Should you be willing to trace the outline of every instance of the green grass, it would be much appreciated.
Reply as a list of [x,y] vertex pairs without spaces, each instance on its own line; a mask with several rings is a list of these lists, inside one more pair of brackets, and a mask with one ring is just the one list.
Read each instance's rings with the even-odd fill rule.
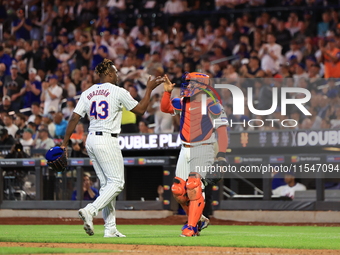
[[64,248],[60,248],[36,247],[0,247],[0,254],[44,254],[59,253],[63,253],[67,254],[72,253],[110,253],[115,252],[117,251],[109,250],[103,250],[95,249],[91,250],[87,249]]
[[201,237],[185,238],[178,237],[181,231],[181,226],[141,225],[120,225],[118,230],[127,235],[127,238],[103,238],[104,227],[101,225],[95,225],[95,236],[87,236],[80,225],[0,225],[0,242],[46,242],[69,243],[108,243],[131,244],[165,245],[194,246],[243,247],[261,247],[284,248],[309,249],[340,249],[340,227],[288,226],[212,226],[202,231]]

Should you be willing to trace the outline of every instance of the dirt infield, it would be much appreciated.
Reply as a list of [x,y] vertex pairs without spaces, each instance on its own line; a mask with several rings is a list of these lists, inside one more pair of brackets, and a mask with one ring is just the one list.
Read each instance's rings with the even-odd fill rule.
[[288,255],[331,255],[340,254],[340,251],[332,250],[310,250],[288,249],[260,248],[244,248],[222,247],[183,247],[177,246],[143,245],[134,245],[112,244],[93,244],[83,243],[79,244],[63,243],[22,243],[4,242],[0,242],[0,247],[37,247],[60,248],[71,248],[94,249],[107,249],[119,251],[119,252],[113,254],[128,254],[132,253],[157,255],[170,254],[197,254],[210,255],[217,254],[240,255],[244,254],[265,255],[283,254]]
[[[0,219],[0,225],[77,225],[82,224],[81,220],[77,218],[43,218],[35,217],[37,218],[29,217],[4,217]],[[150,225],[182,225],[186,220],[186,216],[175,215],[164,218],[158,219],[127,219],[117,218],[117,225],[139,225],[143,224]],[[222,220],[211,217],[211,225],[257,225],[280,226],[322,226],[339,227],[340,223],[280,223],[251,222],[242,222]],[[94,224],[104,224],[103,219],[95,218],[94,220]]]

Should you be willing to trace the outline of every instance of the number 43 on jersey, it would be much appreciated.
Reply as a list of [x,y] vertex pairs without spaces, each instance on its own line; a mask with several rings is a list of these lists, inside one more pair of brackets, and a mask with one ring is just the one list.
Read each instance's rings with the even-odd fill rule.
[[98,104],[99,111],[97,111],[97,102],[95,101],[93,101],[91,106],[90,115],[91,116],[92,116],[96,119],[106,119],[108,116],[108,105],[107,101],[100,101]]

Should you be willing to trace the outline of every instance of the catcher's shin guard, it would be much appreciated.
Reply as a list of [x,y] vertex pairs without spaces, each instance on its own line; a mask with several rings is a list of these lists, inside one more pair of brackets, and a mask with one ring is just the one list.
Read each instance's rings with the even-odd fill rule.
[[180,204],[188,216],[189,214],[189,209],[188,205],[189,201],[186,191],[186,186],[185,188],[186,183],[184,180],[178,177],[175,177],[173,181],[173,184],[171,189],[174,197],[176,201]]
[[[189,209],[190,213],[188,217],[188,221],[187,225],[192,227],[196,227],[199,220],[200,220],[205,204],[202,187],[201,177],[198,173],[194,172],[191,172],[186,183],[187,193],[188,197],[190,201],[189,205]],[[182,235],[188,236],[192,236],[195,235],[195,231],[190,231],[190,228],[188,228],[183,230]]]

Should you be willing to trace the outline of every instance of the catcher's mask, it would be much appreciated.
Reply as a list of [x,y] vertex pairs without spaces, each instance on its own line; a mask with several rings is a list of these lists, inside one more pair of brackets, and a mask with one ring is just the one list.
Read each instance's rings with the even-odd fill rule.
[[51,167],[54,171],[58,172],[65,171],[67,166],[67,161],[66,150],[63,149],[58,146],[57,146],[48,150],[48,151],[45,156],[45,157],[47,160],[47,165]]
[[206,90],[210,83],[210,80],[208,75],[198,72],[190,72],[192,73],[185,72],[182,77],[181,96],[186,97],[191,97],[201,92],[202,91]]

